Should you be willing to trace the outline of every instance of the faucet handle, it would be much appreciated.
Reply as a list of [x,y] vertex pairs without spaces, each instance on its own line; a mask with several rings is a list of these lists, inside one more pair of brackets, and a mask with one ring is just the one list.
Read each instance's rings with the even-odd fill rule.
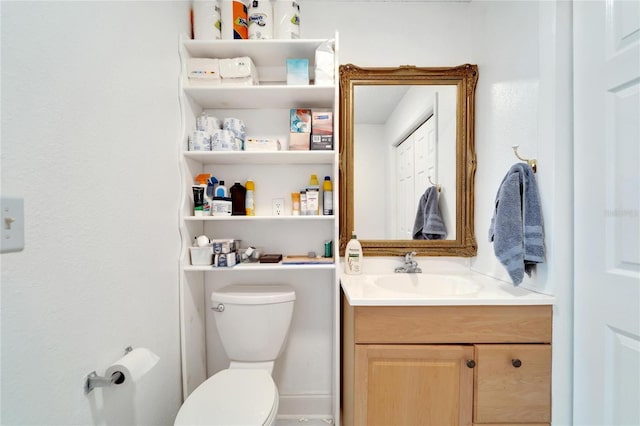
[[413,260],[413,258],[416,254],[416,252],[409,252],[405,254],[404,258],[406,263],[411,263]]

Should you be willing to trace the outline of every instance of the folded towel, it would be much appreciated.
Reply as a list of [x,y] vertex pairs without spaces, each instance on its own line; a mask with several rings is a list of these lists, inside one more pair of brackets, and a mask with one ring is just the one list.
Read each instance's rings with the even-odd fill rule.
[[525,271],[529,277],[534,265],[538,263],[543,263],[545,254],[543,238],[543,221],[538,191],[534,173],[530,166],[524,163],[518,163],[511,167],[501,184],[496,195],[494,216],[491,221],[489,232],[489,241],[493,241],[495,255],[507,270],[514,284],[518,285],[522,282]]
[[438,194],[436,188],[432,186],[427,189],[420,199],[414,224],[413,233],[413,239],[426,239],[430,240],[443,239],[447,236],[446,227],[442,218],[438,205]]

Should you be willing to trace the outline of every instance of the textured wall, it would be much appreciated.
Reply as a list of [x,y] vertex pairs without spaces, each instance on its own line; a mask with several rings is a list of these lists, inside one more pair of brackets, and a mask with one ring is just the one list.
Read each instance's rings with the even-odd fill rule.
[[[179,357],[178,299],[178,207],[179,181],[176,143],[180,126],[178,98],[178,34],[188,31],[188,4],[174,2],[2,2],[2,193],[24,196],[26,247],[21,253],[2,254],[2,424],[65,425],[69,424],[142,425],[171,424],[181,401]],[[118,359],[127,345],[148,347],[161,357],[156,367],[137,384],[137,389],[97,389],[87,396],[83,392],[84,377],[94,369],[102,375],[108,365]]]

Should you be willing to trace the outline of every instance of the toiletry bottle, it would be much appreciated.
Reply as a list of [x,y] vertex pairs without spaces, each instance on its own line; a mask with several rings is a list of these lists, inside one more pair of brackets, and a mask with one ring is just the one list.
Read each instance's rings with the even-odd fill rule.
[[300,193],[300,215],[307,215],[308,213],[307,207],[306,190],[301,190]]
[[345,273],[348,274],[353,274],[353,275],[362,273],[362,266],[363,256],[361,244],[359,242],[355,233],[352,233],[351,240],[347,244],[345,251]]
[[220,180],[218,185],[215,189],[215,196],[218,197],[228,197],[228,193],[227,189],[223,180]]
[[235,181],[233,186],[229,190],[231,196],[232,204],[232,215],[246,215],[246,209],[245,205],[246,197],[246,189],[239,181]]
[[245,206],[247,216],[255,216],[255,198],[254,200],[255,194],[254,195],[255,187],[255,183],[251,180],[247,180],[245,184],[246,189]]
[[195,179],[196,183],[203,188],[202,195],[202,211],[201,216],[211,216],[211,211],[212,197],[207,195],[207,183],[211,175],[209,174],[199,174]]
[[301,207],[300,204],[301,204],[300,193],[298,192],[293,192],[292,194],[291,192],[292,206],[292,215],[295,216],[299,216]]
[[316,174],[311,174],[309,185],[306,188],[306,197],[307,215],[318,215],[320,206],[320,187],[317,176]]
[[329,176],[325,176],[323,184],[323,215],[333,215],[333,196],[332,183]]

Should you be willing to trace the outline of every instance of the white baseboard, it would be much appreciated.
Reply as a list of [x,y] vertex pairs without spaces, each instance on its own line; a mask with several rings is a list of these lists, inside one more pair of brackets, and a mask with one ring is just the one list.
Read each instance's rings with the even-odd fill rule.
[[333,418],[333,396],[329,394],[297,395],[281,395],[280,394],[279,402],[278,417],[283,416],[300,416],[318,418]]

